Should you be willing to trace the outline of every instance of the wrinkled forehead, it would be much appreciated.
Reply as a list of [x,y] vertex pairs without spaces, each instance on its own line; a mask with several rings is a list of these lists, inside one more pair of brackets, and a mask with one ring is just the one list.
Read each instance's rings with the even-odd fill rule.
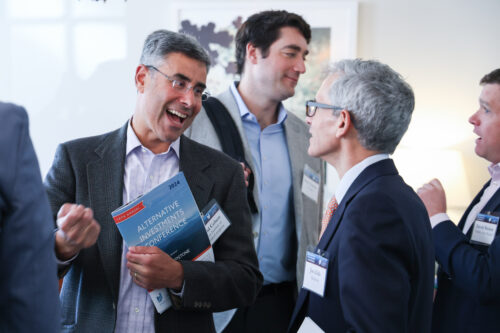
[[161,69],[163,69],[169,76],[173,76],[177,78],[192,82],[192,84],[199,84],[204,86],[206,84],[207,72],[207,67],[205,63],[199,60],[190,57],[181,53],[171,53],[166,55],[163,59],[158,65]]

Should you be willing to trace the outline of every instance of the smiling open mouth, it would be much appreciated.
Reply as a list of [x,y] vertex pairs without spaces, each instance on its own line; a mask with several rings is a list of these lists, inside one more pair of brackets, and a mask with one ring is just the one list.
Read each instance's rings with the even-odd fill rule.
[[169,117],[181,123],[187,118],[187,115],[179,112],[175,110],[169,109],[166,110]]

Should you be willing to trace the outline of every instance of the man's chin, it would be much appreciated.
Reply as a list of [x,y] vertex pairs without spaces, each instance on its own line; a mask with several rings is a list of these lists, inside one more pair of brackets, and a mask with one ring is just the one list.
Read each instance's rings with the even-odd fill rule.
[[312,147],[309,147],[307,152],[309,156],[314,157],[318,157],[318,156],[317,152],[313,151],[315,150],[310,148]]
[[289,89],[286,90],[286,91],[282,93],[282,98],[281,100],[283,101],[294,96],[295,94],[295,89],[293,88]]

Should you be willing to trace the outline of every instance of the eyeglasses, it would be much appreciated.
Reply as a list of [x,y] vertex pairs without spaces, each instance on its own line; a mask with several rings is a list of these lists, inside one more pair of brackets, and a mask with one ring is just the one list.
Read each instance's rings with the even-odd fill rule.
[[313,100],[308,100],[306,103],[306,116],[311,117],[315,116],[316,111],[318,108],[331,109],[335,111],[341,111],[345,109],[346,108],[335,106],[331,106],[333,105],[319,103]]
[[195,97],[200,99],[203,101],[207,100],[210,95],[208,92],[206,92],[204,87],[199,85],[189,85],[186,80],[172,78],[166,74],[162,72],[153,65],[145,65],[148,69],[152,69],[156,71],[166,78],[166,79],[170,81],[172,85],[172,88],[182,93],[188,93],[192,89]]

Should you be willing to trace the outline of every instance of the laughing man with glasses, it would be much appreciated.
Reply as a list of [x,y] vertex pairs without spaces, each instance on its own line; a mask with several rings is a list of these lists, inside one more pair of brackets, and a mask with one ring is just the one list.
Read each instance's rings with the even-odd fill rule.
[[[149,35],[145,42],[140,62],[135,72],[137,94],[134,113],[122,128],[106,134],[75,140],[60,145],[46,180],[46,186],[54,217],[58,218],[64,237],[56,233],[56,255],[62,263],[61,275],[66,274],[61,292],[62,309],[61,330],[75,332],[131,333],[142,332],[215,332],[212,312],[250,305],[254,301],[262,282],[252,238],[250,212],[247,206],[243,171],[238,163],[225,155],[198,143],[182,135],[200,111],[210,59],[200,44],[188,36],[160,29]],[[123,241],[111,216],[112,211],[177,174],[182,170],[198,206],[205,207],[211,199],[216,199],[232,224],[213,246],[215,263],[209,262],[175,260],[157,247],[138,246],[129,248]],[[167,288],[174,306],[160,315],[155,309],[148,290]]]

